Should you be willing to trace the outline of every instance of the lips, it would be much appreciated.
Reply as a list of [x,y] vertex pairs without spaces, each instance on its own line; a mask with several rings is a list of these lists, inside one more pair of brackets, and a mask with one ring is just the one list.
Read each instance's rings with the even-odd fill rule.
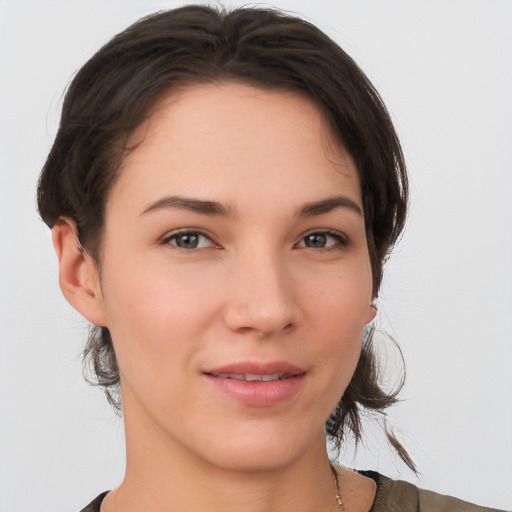
[[254,382],[267,382],[286,379],[292,377],[292,375],[287,373],[261,374],[237,373],[223,373],[214,375],[215,377],[223,379],[232,379],[241,381]]
[[286,362],[259,363],[249,362],[243,362],[207,370],[202,373],[214,387],[229,397],[246,406],[259,407],[270,407],[287,401],[297,394],[303,385],[306,373],[304,369]]
[[305,373],[305,370],[291,363],[284,361],[276,361],[263,363],[247,361],[248,362],[243,362],[233,363],[205,370],[203,373],[219,376],[236,375],[267,375],[271,376],[278,375],[286,377],[291,377]]

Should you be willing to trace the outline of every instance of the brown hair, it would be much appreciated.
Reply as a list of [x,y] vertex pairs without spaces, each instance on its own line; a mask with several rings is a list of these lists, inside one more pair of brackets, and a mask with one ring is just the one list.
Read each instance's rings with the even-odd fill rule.
[[[65,97],[58,134],[42,171],[38,187],[38,206],[42,218],[51,228],[64,216],[76,221],[79,243],[98,263],[106,201],[127,148],[129,137],[148,115],[161,96],[174,87],[197,83],[239,81],[262,87],[297,91],[312,100],[323,112],[335,135],[355,160],[360,177],[366,232],[372,270],[374,297],[379,291],[385,258],[403,229],[407,203],[407,178],[403,154],[389,115],[374,87],[352,59],[335,43],[312,24],[276,10],[245,8],[228,11],[201,6],[189,6],[154,14],[140,20],[113,38],[82,67],[70,85]],[[386,408],[396,402],[398,390],[386,393],[379,384],[378,364],[372,348],[372,333],[368,332],[353,378],[327,425],[328,434],[340,445],[345,434],[351,433],[357,442],[361,439],[361,411],[366,409],[384,415]],[[86,360],[90,360],[97,384],[104,386],[110,402],[119,408],[119,375],[111,338],[107,327],[92,327],[85,351]],[[413,463],[391,432],[387,432],[388,438],[403,460],[412,468]]]

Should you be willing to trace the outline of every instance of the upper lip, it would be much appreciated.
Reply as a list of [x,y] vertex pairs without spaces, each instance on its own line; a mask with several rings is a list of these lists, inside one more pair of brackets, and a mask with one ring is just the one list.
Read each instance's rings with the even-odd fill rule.
[[209,368],[203,371],[204,374],[212,375],[231,374],[271,375],[276,374],[280,374],[289,377],[305,374],[305,369],[285,361],[263,362],[244,361],[246,362],[241,362],[233,363],[217,367]]

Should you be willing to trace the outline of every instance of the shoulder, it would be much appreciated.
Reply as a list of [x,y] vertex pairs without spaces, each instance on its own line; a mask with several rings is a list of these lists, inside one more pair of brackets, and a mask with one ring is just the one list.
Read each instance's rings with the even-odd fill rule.
[[105,491],[94,499],[94,500],[79,512],[100,512],[100,510],[101,504],[108,491]]
[[430,491],[421,489],[410,483],[399,480],[393,480],[377,473],[369,471],[367,472],[360,472],[365,476],[371,478],[377,482],[377,491],[374,503],[370,512],[465,512],[500,512],[495,509],[480,506],[449,496],[443,495]]

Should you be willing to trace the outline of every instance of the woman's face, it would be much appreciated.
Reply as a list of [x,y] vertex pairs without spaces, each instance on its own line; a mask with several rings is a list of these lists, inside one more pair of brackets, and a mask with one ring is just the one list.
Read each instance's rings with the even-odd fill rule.
[[352,157],[334,143],[321,113],[311,102],[294,93],[263,90],[242,84],[196,85],[167,96],[135,135],[136,149],[128,156],[108,199],[104,236],[101,249],[101,290],[99,294],[104,320],[112,335],[120,370],[128,443],[133,436],[177,453],[190,453],[218,466],[233,468],[267,468],[289,463],[324,441],[324,424],[348,385],[358,360],[364,326],[373,318],[371,272],[367,248],[358,175]]

